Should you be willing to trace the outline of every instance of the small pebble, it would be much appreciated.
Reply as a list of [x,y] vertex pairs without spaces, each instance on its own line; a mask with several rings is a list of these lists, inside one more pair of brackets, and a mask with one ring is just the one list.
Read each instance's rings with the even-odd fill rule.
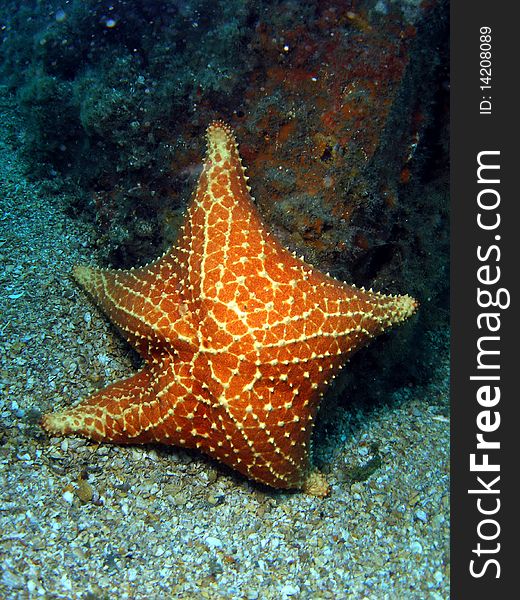
[[420,509],[415,512],[415,514],[416,518],[422,522],[425,523],[427,522],[427,515],[425,511],[421,509]]
[[66,490],[62,495],[62,497],[67,503],[72,504],[74,500],[74,496],[72,492],[70,490]]
[[221,540],[217,538],[212,536],[208,536],[205,541],[207,545],[210,549],[221,548],[223,547]]
[[300,593],[300,589],[298,586],[295,586],[288,584],[287,584],[282,587],[280,591],[283,596],[293,596]]

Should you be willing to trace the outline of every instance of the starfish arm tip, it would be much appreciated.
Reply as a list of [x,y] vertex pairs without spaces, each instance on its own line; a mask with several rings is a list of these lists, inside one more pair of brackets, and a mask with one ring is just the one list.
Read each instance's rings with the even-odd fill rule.
[[43,416],[40,422],[40,424],[44,431],[50,435],[62,436],[72,432],[70,420],[65,411],[61,412],[48,413]]
[[75,281],[81,286],[86,289],[89,289],[89,284],[91,284],[93,280],[93,275],[97,269],[86,265],[75,265],[72,270],[72,275]]

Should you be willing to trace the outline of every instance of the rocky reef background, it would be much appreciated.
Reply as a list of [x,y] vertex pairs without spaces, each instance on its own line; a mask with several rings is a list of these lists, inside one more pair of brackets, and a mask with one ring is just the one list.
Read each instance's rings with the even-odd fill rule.
[[418,315],[395,336],[391,335],[356,357],[337,390],[359,399],[388,397],[388,388],[426,381],[435,369],[439,353],[447,353],[445,337],[437,333],[448,326],[449,245],[448,184],[448,6],[447,0],[313,0],[304,3],[285,0],[200,0],[172,1],[74,0],[68,1],[4,1],[0,9],[2,40],[0,47],[0,77],[14,97],[24,127],[11,131],[12,140],[23,148],[29,174],[66,198],[69,213],[94,225],[91,242],[100,263],[124,268],[151,260],[175,241],[183,213],[200,171],[207,123],[222,117],[234,127],[259,209],[282,243],[321,269],[343,280],[390,293],[411,293],[422,303]]

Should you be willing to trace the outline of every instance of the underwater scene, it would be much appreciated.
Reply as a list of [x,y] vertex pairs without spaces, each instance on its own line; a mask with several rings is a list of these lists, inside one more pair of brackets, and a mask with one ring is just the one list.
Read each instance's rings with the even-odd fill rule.
[[295,599],[448,599],[450,594],[449,459],[449,1],[442,0],[0,0],[0,278],[0,598],[280,600]]

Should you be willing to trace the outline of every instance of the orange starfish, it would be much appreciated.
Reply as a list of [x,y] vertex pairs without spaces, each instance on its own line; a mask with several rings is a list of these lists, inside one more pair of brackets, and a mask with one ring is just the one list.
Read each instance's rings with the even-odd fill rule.
[[77,266],[73,276],[89,292],[145,360],[140,372],[95,394],[74,408],[44,416],[42,425],[48,432],[62,435],[75,433],[95,440],[119,443],[162,443],[197,448],[255,480],[277,488],[303,488],[311,493],[325,494],[328,488],[320,476],[311,470],[310,441],[314,417],[326,386],[354,351],[387,328],[408,318],[415,311],[416,301],[408,296],[387,296],[344,284],[317,270],[291,254],[267,231],[252,201],[233,132],[222,122],[212,122],[207,131],[208,149],[198,186],[187,212],[178,245],[145,267],[123,271]]

